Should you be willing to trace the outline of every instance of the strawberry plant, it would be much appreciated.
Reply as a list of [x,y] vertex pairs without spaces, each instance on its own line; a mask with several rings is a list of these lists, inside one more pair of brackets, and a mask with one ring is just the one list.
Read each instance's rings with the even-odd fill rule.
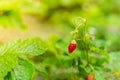
[[[88,30],[86,24],[86,19],[80,17],[76,19],[75,22],[75,29],[72,31],[73,39],[75,39],[79,53],[77,53],[77,57],[74,57],[74,59],[78,60],[73,64],[77,64],[75,66],[78,68],[80,76],[84,78],[85,79],[86,79],[88,74],[88,80],[93,80],[93,75],[89,75],[89,74],[93,74],[98,77],[95,77],[95,80],[102,80],[101,78],[99,79],[99,77],[95,74],[99,73],[98,70],[99,70],[98,67],[101,68],[102,66],[107,60],[106,60],[103,62],[98,65],[100,66],[97,66],[96,62],[93,62],[92,60],[95,56],[95,54],[97,58],[98,54],[100,58],[101,54],[103,56],[106,58],[109,58],[109,56],[105,50],[97,46],[94,42],[93,37],[92,39],[90,34],[88,34]],[[96,61],[98,61],[100,60],[96,58]],[[74,49],[73,46],[72,48]],[[73,54],[74,56],[74,53]]]
[[[119,36],[120,36],[119,29],[120,22],[119,15],[120,11],[119,4],[119,0],[102,1],[90,0],[58,0],[54,1],[46,0],[0,0],[0,26],[4,28],[0,28],[1,36],[5,36],[0,38],[0,76],[0,80],[120,80],[120,67],[119,63],[120,59]],[[20,34],[17,34],[9,28],[27,29],[22,35],[19,31],[13,29]],[[12,39],[16,39],[12,34],[16,34],[18,40],[9,41],[8,36]],[[36,38],[28,38],[37,36],[41,37],[40,34],[46,39]],[[4,42],[3,37],[7,37]],[[82,16],[88,19],[83,18],[77,16]],[[6,36],[4,30],[8,35]],[[71,36],[69,33],[71,30]],[[49,34],[50,31],[53,34]],[[21,39],[21,35],[24,39]],[[75,19],[73,23],[74,17]]]

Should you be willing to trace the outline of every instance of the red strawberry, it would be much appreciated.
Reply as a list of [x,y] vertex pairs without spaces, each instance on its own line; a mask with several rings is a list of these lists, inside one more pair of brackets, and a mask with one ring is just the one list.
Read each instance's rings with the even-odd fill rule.
[[76,49],[76,43],[77,42],[73,41],[69,44],[68,48],[68,52],[71,53]]
[[87,78],[89,79],[87,80],[94,80],[94,76],[92,74],[88,74]]

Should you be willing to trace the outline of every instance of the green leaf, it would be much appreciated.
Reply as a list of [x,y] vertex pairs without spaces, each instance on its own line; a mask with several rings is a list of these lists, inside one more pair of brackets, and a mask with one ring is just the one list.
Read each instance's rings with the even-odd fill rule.
[[107,58],[109,58],[109,56],[107,52],[107,51],[94,47],[91,47],[91,51],[92,51],[102,54]]
[[16,64],[17,60],[17,58],[14,54],[10,53],[7,53],[1,56],[0,57],[0,80],[4,80],[4,78],[7,74],[10,70],[11,72],[12,67],[13,69]]
[[34,65],[35,70],[41,75],[45,76],[48,75],[47,72],[44,67],[43,67],[39,65]]
[[87,74],[87,72],[84,65],[79,65],[78,69],[80,73],[79,72],[80,75],[85,77]]
[[15,74],[12,70],[11,72],[8,72],[7,77],[6,75],[5,80],[16,80]]
[[33,79],[34,68],[32,64],[28,61],[24,59],[19,58],[18,61],[18,63],[14,69],[14,70],[16,77],[17,80],[33,80],[32,77]]
[[105,80],[105,79],[101,72],[96,70],[94,71],[95,75],[95,80]]
[[112,52],[108,55],[110,55],[110,60],[109,58],[110,65],[111,67],[120,73],[120,52]]
[[0,52],[2,56],[5,52],[6,53],[10,52],[18,55],[24,54],[27,55],[34,55],[34,56],[42,54],[46,51],[46,47],[45,49],[44,44],[42,44],[42,41],[40,39],[36,38],[32,39],[29,39],[21,41],[23,40],[19,40],[6,43],[3,47],[0,48]]

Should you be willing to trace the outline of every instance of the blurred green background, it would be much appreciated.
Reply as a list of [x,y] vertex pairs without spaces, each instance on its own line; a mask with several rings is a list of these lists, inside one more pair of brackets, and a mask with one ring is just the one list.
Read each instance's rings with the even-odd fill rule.
[[[72,64],[71,56],[69,56],[68,55],[67,50],[67,46],[71,40],[72,36],[70,33],[74,28],[74,19],[77,17],[83,17],[87,19],[87,23],[86,27],[88,27],[88,33],[91,35],[95,36],[95,43],[101,48],[103,48],[108,51],[108,53],[113,57],[109,60],[110,64],[106,66],[112,71],[108,72],[109,73],[104,73],[104,70],[99,72],[103,73],[105,77],[105,80],[116,80],[120,80],[120,68],[119,70],[120,64],[119,65],[120,58],[119,60],[120,54],[120,40],[119,42],[120,36],[120,1],[118,0],[0,0],[0,35],[0,42],[2,43],[16,39],[24,39],[34,37],[40,37],[43,41],[43,45],[47,45],[48,49],[49,48],[47,52],[43,55],[42,56],[32,57],[32,60],[36,63],[41,66],[41,70],[43,69],[44,70],[40,72],[39,76],[38,73],[35,78],[35,80],[83,80],[83,79],[79,77],[77,69],[72,68]],[[73,55],[72,57],[76,57],[78,52],[76,49],[76,55]],[[96,57],[92,62],[96,62],[98,58]],[[103,56],[100,60],[100,61],[104,59],[104,57]],[[103,69],[105,67],[100,65]],[[99,64],[94,65],[97,66],[99,66]],[[104,80],[102,79],[97,79],[100,80]]]

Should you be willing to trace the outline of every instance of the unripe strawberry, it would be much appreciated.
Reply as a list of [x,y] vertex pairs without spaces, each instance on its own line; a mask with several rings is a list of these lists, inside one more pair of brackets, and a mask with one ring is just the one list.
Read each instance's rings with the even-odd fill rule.
[[90,80],[94,80],[94,78],[93,74],[88,74],[87,79]]
[[76,43],[74,39],[69,45],[68,48],[68,52],[71,53],[76,49]]

